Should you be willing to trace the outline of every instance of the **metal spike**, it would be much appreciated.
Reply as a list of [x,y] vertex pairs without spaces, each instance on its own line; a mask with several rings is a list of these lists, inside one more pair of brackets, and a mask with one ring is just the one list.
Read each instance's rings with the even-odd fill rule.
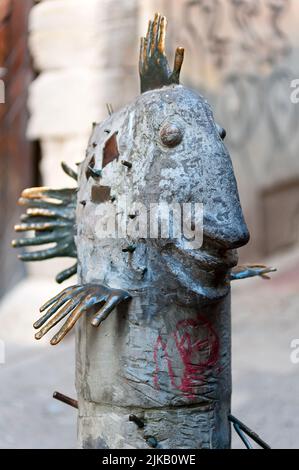
[[109,116],[111,116],[113,113],[113,109],[111,104],[109,103],[106,104],[106,105]]
[[132,163],[125,160],[121,160],[121,163],[125,166],[130,169],[132,168]]
[[102,170],[100,169],[96,169],[92,168],[89,164],[88,169],[92,177],[93,176],[94,178],[98,178],[102,176]]
[[133,253],[136,249],[136,246],[132,245],[128,245],[127,247],[122,249],[122,253],[123,252]]
[[53,398],[64,403],[77,409],[78,409],[78,401],[60,393],[60,392],[55,391],[53,394]]
[[139,418],[135,415],[134,414],[130,414],[129,417],[129,421],[134,422],[138,427],[139,428],[143,428],[144,426],[144,422]]

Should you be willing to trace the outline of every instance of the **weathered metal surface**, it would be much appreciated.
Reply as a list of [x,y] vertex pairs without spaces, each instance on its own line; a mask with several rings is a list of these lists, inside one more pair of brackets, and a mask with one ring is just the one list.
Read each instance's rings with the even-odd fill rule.
[[[86,158],[80,170],[78,199],[86,202],[77,206],[77,241],[80,284],[105,284],[131,293],[132,299],[125,304],[120,304],[98,330],[92,329],[90,313],[80,320],[77,332],[77,387],[79,402],[79,443],[82,447],[123,448],[148,448],[154,446],[160,448],[226,448],[230,446],[230,426],[227,418],[230,411],[231,380],[230,345],[230,272],[237,262],[236,248],[246,243],[249,237],[242,213],[230,157],[222,141],[224,134],[215,123],[210,107],[204,98],[180,85],[168,85],[142,94],[131,105],[112,115],[103,123],[94,127]],[[135,238],[133,234],[140,223],[139,203],[147,207],[163,201],[169,203],[202,202],[204,207],[203,244],[199,250],[187,249],[181,239]],[[95,202],[91,197],[95,186],[110,187],[119,226],[127,225],[131,233],[121,238],[101,237],[101,228],[113,220],[113,206],[107,202]],[[115,135],[119,156],[103,166],[103,154],[110,135]],[[85,174],[91,160],[101,173],[100,180]],[[142,428],[129,418],[133,414],[145,424]],[[128,210],[120,210],[118,204],[125,197]]]
[[180,72],[184,57],[184,50],[181,46],[176,49],[173,70],[170,69],[167,58],[165,54],[165,42],[167,21],[165,17],[157,13],[153,21],[149,21],[148,29],[146,37],[141,39],[140,51],[139,70],[141,85],[141,92],[159,88],[168,85],[179,83]]
[[99,326],[107,317],[112,310],[120,303],[130,298],[130,296],[127,292],[116,289],[112,289],[96,284],[86,284],[80,285],[70,286],[48,301],[40,308],[40,312],[47,311],[41,318],[34,323],[34,328],[39,330],[35,335],[35,339],[40,339],[51,329],[55,326],[68,315],[70,315],[59,331],[55,334],[50,343],[54,345],[58,344],[73,327],[83,314],[93,309],[97,312],[91,322],[93,326]]

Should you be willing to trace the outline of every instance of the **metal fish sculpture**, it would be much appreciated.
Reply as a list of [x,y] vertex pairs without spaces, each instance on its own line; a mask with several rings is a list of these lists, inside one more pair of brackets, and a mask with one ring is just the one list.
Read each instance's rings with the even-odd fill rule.
[[[58,237],[56,256],[74,253],[78,258],[78,284],[66,289],[42,306],[43,315],[35,324],[37,340],[68,316],[67,320],[51,340],[52,345],[59,343],[80,318],[77,329],[77,386],[79,409],[79,443],[83,448],[228,448],[230,444],[230,425],[229,421],[231,389],[230,326],[230,280],[256,275],[266,275],[272,268],[257,266],[237,268],[235,276],[233,270],[237,263],[236,249],[249,242],[249,234],[243,217],[231,160],[223,141],[226,133],[214,120],[210,106],[201,95],[178,84],[184,55],[182,47],[176,50],[173,71],[169,65],[165,53],[166,18],[157,13],[141,43],[139,71],[141,82],[141,95],[128,106],[110,115],[103,123],[94,126],[85,158],[79,169],[76,212],[69,194],[55,190],[28,190],[23,195],[28,206],[26,224],[22,230],[35,230],[35,238],[14,242],[14,246],[35,245]],[[64,238],[67,223],[71,219],[73,223],[69,239]],[[28,255],[27,260],[47,258],[46,253]],[[61,201],[50,207],[47,198],[53,196]],[[184,236],[176,236],[178,227],[185,229]],[[191,210],[185,220],[182,215],[186,207]]]

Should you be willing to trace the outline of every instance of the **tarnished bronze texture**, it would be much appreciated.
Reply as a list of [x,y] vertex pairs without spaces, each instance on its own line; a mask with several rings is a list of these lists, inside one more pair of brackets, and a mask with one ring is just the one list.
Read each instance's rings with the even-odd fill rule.
[[91,321],[92,326],[99,326],[107,317],[118,304],[131,298],[128,292],[118,289],[111,289],[105,286],[96,284],[87,284],[85,285],[78,285],[70,286],[48,301],[40,308],[40,312],[47,311],[41,318],[34,323],[34,328],[39,330],[35,335],[35,339],[40,339],[51,329],[68,315],[70,315],[61,328],[49,342],[53,345],[57,345],[73,327],[80,317],[84,314],[97,311]]
[[264,265],[252,264],[248,264],[250,265],[240,265],[232,269],[230,278],[232,279],[230,280],[238,280],[258,276],[264,279],[271,279],[269,275],[267,274],[275,272],[277,269],[272,267],[268,267]]
[[180,73],[184,57],[184,50],[181,46],[177,48],[175,54],[174,66],[173,70],[170,69],[165,52],[165,42],[167,22],[166,17],[156,13],[153,21],[149,21],[148,29],[146,37],[141,38],[140,50],[139,69],[141,84],[141,93],[145,92],[149,90],[160,88],[169,85],[179,83]]
[[[55,244],[42,250],[26,252],[19,255],[19,259],[26,262],[44,260],[56,257],[68,257],[77,258],[77,252],[74,238],[76,229],[75,226],[75,212],[77,196],[76,188],[53,189],[46,187],[26,188],[22,193],[18,203],[22,206],[26,207],[26,213],[21,216],[21,223],[15,226],[15,232],[33,232],[34,236],[12,240],[12,246],[16,248],[42,245]],[[73,266],[63,271],[56,276],[56,281],[60,283],[72,276],[77,272],[77,263]],[[77,180],[77,174],[66,164],[62,162],[62,168],[68,175]]]

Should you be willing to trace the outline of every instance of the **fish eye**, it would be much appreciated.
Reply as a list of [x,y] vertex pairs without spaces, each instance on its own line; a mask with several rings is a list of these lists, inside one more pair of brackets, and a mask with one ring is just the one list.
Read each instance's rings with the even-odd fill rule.
[[220,126],[221,125],[216,124],[217,129],[220,136],[222,140],[224,140],[227,134],[225,129]]
[[162,144],[166,146],[171,148],[177,146],[182,141],[183,137],[183,129],[176,123],[171,122],[167,122],[162,125],[162,126],[160,130],[160,137]]

